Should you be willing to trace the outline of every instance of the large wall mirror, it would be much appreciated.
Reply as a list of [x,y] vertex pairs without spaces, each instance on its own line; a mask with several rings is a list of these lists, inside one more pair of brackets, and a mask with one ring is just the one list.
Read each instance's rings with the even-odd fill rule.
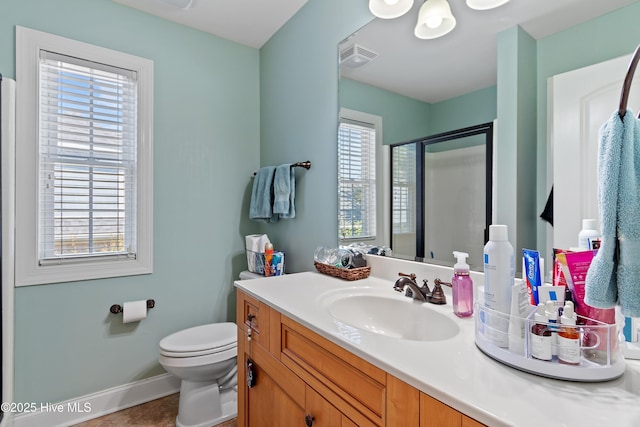
[[[393,148],[389,157],[396,160],[402,156],[414,156],[412,161],[445,165],[444,161],[431,161],[448,150],[441,143],[418,146],[433,136],[494,122],[493,169],[505,170],[500,162],[502,150],[514,141],[500,141],[501,119],[498,115],[498,106],[506,94],[498,95],[498,34],[518,26],[537,41],[556,33],[569,32],[579,24],[596,18],[605,23],[595,27],[610,28],[607,13],[635,2],[628,0],[569,0],[562,2],[542,2],[535,0],[510,1],[500,8],[481,12],[469,10],[463,2],[448,2],[459,24],[452,32],[436,40],[418,40],[413,33],[416,17],[422,2],[415,2],[413,7],[406,15],[392,20],[374,19],[338,45],[338,53],[340,60],[339,107],[380,116],[382,123],[382,144]],[[449,250],[469,251],[472,269],[482,271],[482,263],[477,254],[482,252],[487,225],[517,215],[517,227],[541,227],[538,233],[538,244],[543,247],[547,244],[543,225],[538,217],[554,178],[545,172],[553,166],[538,167],[537,180],[531,189],[534,201],[522,204],[520,199],[505,202],[505,197],[514,198],[513,191],[506,193],[501,190],[504,180],[491,182],[491,171],[487,169],[485,156],[482,181],[478,179],[485,191],[478,190],[474,197],[458,197],[453,201],[430,198],[443,196],[451,184],[435,178],[445,178],[444,172],[434,172],[435,179],[416,178],[415,186],[422,185],[425,194],[424,207],[397,188],[378,208],[378,214],[387,216],[393,225],[393,215],[402,215],[392,206],[394,197],[406,197],[414,218],[424,222],[421,231],[405,223],[399,230],[397,224],[391,226],[381,241],[393,248],[393,256],[450,265],[455,261]],[[450,212],[471,212],[481,198],[483,207],[494,211],[473,216],[478,229],[456,230],[473,236],[473,244],[458,243],[461,238],[450,233],[433,237],[428,230],[445,230],[442,221],[451,219]],[[558,57],[550,46],[546,45],[538,51],[538,64],[532,63],[531,78],[536,79],[536,68],[544,73],[564,67],[571,70],[572,62],[594,63],[588,52],[579,49],[578,59]],[[546,99],[540,98],[546,91],[546,79],[556,73],[538,77],[538,118],[532,117],[534,133],[537,125],[538,163],[546,160]],[[599,40],[598,49],[604,50],[623,34],[588,35]],[[579,41],[585,39],[578,28],[568,39]],[[520,176],[516,168],[507,188]],[[464,142],[472,146],[487,145],[485,139],[482,143]],[[445,245],[448,236],[452,238],[451,246]],[[431,184],[440,191],[430,191]],[[508,127],[514,124],[505,122],[503,126]],[[506,158],[515,159],[509,152]],[[511,134],[518,135],[518,128]],[[527,212],[520,208],[527,205]]]

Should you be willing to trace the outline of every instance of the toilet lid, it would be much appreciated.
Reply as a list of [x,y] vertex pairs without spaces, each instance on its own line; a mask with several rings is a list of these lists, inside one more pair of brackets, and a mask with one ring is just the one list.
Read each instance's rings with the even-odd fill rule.
[[208,324],[190,328],[174,333],[162,339],[159,344],[161,350],[165,352],[178,353],[211,352],[211,350],[222,348],[228,348],[236,345],[237,339],[237,329],[235,323],[230,322],[222,323]]

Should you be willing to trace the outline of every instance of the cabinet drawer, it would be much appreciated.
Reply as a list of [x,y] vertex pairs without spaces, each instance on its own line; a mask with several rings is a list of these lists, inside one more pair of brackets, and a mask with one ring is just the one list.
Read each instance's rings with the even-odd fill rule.
[[341,411],[357,422],[359,417],[364,422],[369,419],[373,424],[382,425],[384,420],[386,373],[329,341],[282,315],[281,320],[280,340],[281,362],[295,372],[306,382],[316,389]]
[[269,316],[270,308],[263,303],[238,290],[237,295],[236,319],[237,326],[247,333],[250,328],[252,342],[261,345],[268,350],[269,346]]

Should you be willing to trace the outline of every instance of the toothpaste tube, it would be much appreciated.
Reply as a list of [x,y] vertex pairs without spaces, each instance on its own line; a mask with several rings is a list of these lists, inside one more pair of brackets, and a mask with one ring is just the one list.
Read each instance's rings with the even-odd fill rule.
[[524,264],[526,275],[525,275],[527,290],[529,295],[530,305],[537,306],[539,301],[538,288],[542,283],[540,269],[540,261],[539,252],[535,250],[523,249]]
[[[587,273],[590,265],[597,251],[589,250],[588,251],[572,252],[564,254],[564,260],[568,271],[565,276],[567,283],[571,287],[575,306],[575,311],[578,315],[586,317],[592,317],[591,308],[584,302],[585,290],[585,282]],[[559,257],[562,264],[562,257]]]

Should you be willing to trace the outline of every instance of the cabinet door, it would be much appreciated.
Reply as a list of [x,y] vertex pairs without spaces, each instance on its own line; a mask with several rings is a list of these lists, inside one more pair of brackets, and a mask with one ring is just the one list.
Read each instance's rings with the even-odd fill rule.
[[375,424],[367,422],[363,424],[358,424],[353,421],[343,414],[311,387],[306,386],[306,404],[305,423],[300,425],[316,427],[374,427]]
[[450,407],[423,393],[420,393],[420,427],[462,427],[462,414]]
[[303,421],[305,414],[304,409],[298,405],[296,401],[291,397],[262,369],[256,364],[254,364],[256,379],[255,385],[247,391],[248,410],[247,417],[247,427],[254,427],[276,426],[289,427],[299,427],[304,425]]
[[462,417],[462,427],[485,427],[485,425],[475,420],[464,415]]
[[306,425],[309,426],[311,421],[312,427],[330,427],[341,426],[342,422],[342,417],[341,413],[318,393],[307,385],[306,390],[306,412],[305,417]]

